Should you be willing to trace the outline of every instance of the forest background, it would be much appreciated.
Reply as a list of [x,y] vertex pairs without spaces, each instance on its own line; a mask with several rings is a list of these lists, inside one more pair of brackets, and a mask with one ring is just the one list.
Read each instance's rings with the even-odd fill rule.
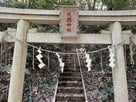
[[[33,56],[33,49],[30,47],[28,47],[27,62],[26,67],[24,87],[23,98],[23,102],[50,102],[52,100],[57,79],[59,76],[60,70],[58,65],[56,56],[53,55],[43,51],[44,57],[44,62],[46,63],[46,67],[42,69],[37,68],[38,62],[34,57],[37,53],[36,49]],[[110,10],[114,11],[115,10],[136,10],[136,0],[0,0],[0,6],[5,7],[9,7],[26,9],[39,9],[58,10],[61,5],[78,5],[80,10],[106,11]],[[87,68],[85,68],[85,64],[83,63],[84,68],[82,68],[89,102],[113,102],[113,91],[112,76],[111,69],[108,65],[109,53],[108,51],[102,51],[104,52],[97,53],[90,55],[93,61],[93,67],[91,72],[87,72]],[[0,102],[7,102],[8,94],[8,90],[10,78],[10,74],[12,61],[13,56],[14,44],[10,44],[4,41],[0,45],[1,46],[0,65]],[[134,64],[131,63],[130,58],[130,45],[124,45],[124,49],[127,65],[126,63],[127,76],[129,95],[129,102],[136,102],[136,91],[135,93],[136,87],[136,49],[134,45],[132,49],[133,53]],[[87,51],[91,51],[99,49],[104,47],[108,45],[86,45],[80,44],[82,45],[48,44],[32,44],[36,46],[40,46],[45,49],[64,52],[67,51],[71,52],[75,51],[75,48],[79,48],[84,47]],[[109,26],[91,25],[92,26],[84,25],[79,25],[79,33],[99,33],[103,30],[109,30]],[[41,25],[37,24],[33,24],[30,28],[37,28],[37,32],[59,32],[59,25],[47,25],[43,24]],[[16,28],[16,24],[8,24],[0,23],[0,31],[4,31],[8,28]],[[136,26],[128,25],[130,26],[122,26],[122,30],[131,30],[136,35]],[[33,57],[35,64],[32,63]],[[103,59],[103,61],[100,60]]]

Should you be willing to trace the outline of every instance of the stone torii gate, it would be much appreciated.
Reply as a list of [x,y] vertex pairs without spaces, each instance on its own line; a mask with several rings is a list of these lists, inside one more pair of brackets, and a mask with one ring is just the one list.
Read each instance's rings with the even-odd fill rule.
[[[17,30],[15,31],[8,31],[11,35],[15,36],[18,39],[24,42],[37,43],[56,43],[77,44],[111,44],[116,45],[116,49],[114,49],[114,51],[116,55],[116,66],[112,71],[113,78],[114,92],[114,101],[117,102],[128,102],[128,92],[126,74],[124,55],[123,47],[123,43],[122,44],[118,44],[128,37],[131,32],[132,31],[122,31],[121,25],[136,25],[136,10],[122,11],[79,11],[77,7],[73,6],[62,6],[60,10],[36,10],[24,9],[8,8],[0,7],[0,22],[3,23],[17,23]],[[23,90],[24,74],[25,66],[26,62],[27,46],[26,44],[18,42],[19,41],[14,40],[10,37],[7,37],[7,42],[15,42],[13,61],[11,75],[9,91],[8,102],[22,102],[22,94]],[[106,33],[96,34],[78,34],[78,26],[79,24],[90,25],[109,25],[110,29],[111,30]],[[32,24],[60,24],[60,33],[46,33],[30,32],[29,29],[29,25]],[[0,32],[0,42],[4,34],[4,32]],[[126,40],[124,44],[129,44],[129,40]],[[135,42],[136,40],[136,36],[134,34],[133,38]]]

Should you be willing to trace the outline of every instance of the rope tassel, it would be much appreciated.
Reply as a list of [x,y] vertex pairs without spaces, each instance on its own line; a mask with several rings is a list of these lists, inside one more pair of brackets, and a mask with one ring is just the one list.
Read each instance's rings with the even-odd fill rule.
[[115,53],[114,55],[113,50],[110,45],[109,47],[108,45],[109,53],[110,53],[109,56],[110,57],[109,62],[110,60],[109,66],[112,68],[116,67],[115,66]]
[[64,70],[65,63],[61,62],[60,64],[61,70],[62,74]]
[[43,58],[43,55],[40,53],[42,53],[40,49],[40,48],[37,50],[39,54],[36,56],[36,57],[40,63],[38,66],[40,69],[44,67],[45,65],[42,60],[41,58]]
[[88,71],[91,71],[92,61],[90,58],[90,55],[85,52],[86,61],[87,65]]
[[58,57],[59,65],[61,69],[62,74],[63,73],[65,64],[66,63],[62,62],[62,59],[61,59],[59,54],[57,52],[56,55]]

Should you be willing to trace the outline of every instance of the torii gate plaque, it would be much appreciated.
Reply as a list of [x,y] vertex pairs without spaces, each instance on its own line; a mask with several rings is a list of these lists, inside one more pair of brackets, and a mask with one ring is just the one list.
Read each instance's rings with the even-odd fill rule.
[[68,40],[73,40],[74,39],[75,41],[78,35],[77,33],[78,31],[78,7],[76,6],[61,6],[60,11],[61,11],[60,18],[60,28],[61,36],[63,40],[63,41]]

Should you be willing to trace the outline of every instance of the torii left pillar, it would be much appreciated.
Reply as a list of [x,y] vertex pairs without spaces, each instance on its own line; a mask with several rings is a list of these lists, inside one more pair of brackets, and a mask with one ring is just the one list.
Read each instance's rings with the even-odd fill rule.
[[15,44],[14,53],[12,67],[11,73],[10,84],[9,89],[8,102],[22,102],[23,84],[24,82],[25,67],[26,63],[27,45],[22,42],[25,42],[26,41],[27,33],[27,32],[29,28],[29,22],[28,22],[24,20],[19,20],[17,26],[16,38],[20,40],[21,41],[17,41],[16,39]]

